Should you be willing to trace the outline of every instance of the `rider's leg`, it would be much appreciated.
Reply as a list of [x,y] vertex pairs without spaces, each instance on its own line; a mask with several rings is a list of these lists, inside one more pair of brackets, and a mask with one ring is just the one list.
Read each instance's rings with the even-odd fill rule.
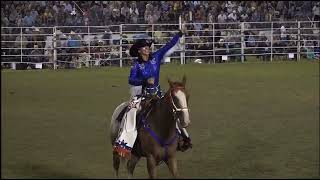
[[129,156],[130,154],[131,149],[132,149],[137,136],[136,123],[136,118],[137,112],[140,108],[140,103],[141,99],[137,97],[133,97],[129,103],[129,105],[127,111],[124,116],[122,120],[123,125],[120,131],[119,137],[117,138],[114,149],[116,151],[122,156]]

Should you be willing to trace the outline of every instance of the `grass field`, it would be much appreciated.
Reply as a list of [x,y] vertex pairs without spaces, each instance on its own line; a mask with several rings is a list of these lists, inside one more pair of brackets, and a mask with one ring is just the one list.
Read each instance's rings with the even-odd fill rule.
[[[161,81],[162,89],[167,89],[166,76],[170,77],[174,80],[180,80],[185,73],[187,77],[187,87],[190,93],[191,125],[189,129],[193,142],[194,148],[184,153],[178,153],[178,168],[182,178],[320,178],[319,167],[319,62],[303,62],[251,63],[235,63],[221,64],[163,65],[161,71]],[[114,178],[112,164],[111,145],[109,141],[109,122],[114,109],[120,103],[129,98],[127,79],[129,68],[106,67],[97,69],[23,71],[1,70],[1,178]],[[135,169],[135,178],[147,178],[146,160],[142,158]],[[166,166],[163,164],[158,167],[158,178],[170,178],[171,176]],[[124,166],[121,166],[121,177],[127,178]]]

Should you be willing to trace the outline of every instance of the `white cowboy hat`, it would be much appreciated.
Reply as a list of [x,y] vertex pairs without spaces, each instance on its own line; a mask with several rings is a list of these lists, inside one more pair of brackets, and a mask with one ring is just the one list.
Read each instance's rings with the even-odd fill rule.
[[197,63],[201,64],[202,62],[202,60],[201,59],[197,59],[193,62],[196,63]]

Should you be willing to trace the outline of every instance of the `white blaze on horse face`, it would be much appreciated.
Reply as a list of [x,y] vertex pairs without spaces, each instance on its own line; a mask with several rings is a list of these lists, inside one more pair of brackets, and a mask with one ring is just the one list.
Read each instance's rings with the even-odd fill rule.
[[[179,102],[179,105],[176,105],[178,109],[179,108],[188,108],[186,98],[186,96],[184,92],[180,90],[178,90],[175,94],[175,95],[177,98]],[[189,125],[190,121],[189,115],[189,111],[187,110],[182,110],[183,118],[182,118],[179,120],[184,122],[180,122],[182,126],[186,126],[185,127]]]

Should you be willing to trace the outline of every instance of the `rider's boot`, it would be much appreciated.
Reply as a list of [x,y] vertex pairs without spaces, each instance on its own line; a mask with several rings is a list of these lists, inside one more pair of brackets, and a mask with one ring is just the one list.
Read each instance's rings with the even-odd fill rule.
[[180,151],[184,152],[185,151],[190,148],[192,148],[191,138],[190,137],[185,128],[181,128],[180,131],[181,133],[179,137],[178,145],[177,150]]

